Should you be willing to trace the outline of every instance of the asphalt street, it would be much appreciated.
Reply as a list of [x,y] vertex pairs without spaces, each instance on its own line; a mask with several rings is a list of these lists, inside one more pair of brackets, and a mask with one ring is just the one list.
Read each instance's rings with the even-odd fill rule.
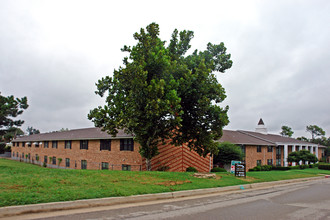
[[[83,219],[96,220],[129,219],[143,220],[166,219],[182,219],[186,220],[201,219],[265,219],[269,220],[276,219],[330,219],[330,179],[321,179],[314,181],[309,181],[265,189],[243,190],[233,193],[223,193],[215,195],[201,196],[196,196],[192,198],[182,198],[163,201],[154,201],[141,203],[120,205],[105,207],[98,207],[87,209],[61,211],[49,213],[30,214],[25,216],[16,216],[16,219],[41,219],[54,220],[62,219],[79,220]],[[15,219],[15,217],[11,217],[10,219]]]

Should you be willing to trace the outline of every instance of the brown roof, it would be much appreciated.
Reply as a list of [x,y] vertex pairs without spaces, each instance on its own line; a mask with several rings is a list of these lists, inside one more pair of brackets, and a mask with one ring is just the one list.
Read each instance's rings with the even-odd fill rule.
[[284,137],[280,135],[272,134],[264,134],[256,132],[246,131],[238,131],[245,134],[251,136],[262,139],[270,141],[274,143],[284,143],[302,145],[318,145],[316,144],[315,144],[303,141],[288,137]]
[[[220,139],[220,142],[226,142],[224,141],[230,142],[236,144],[257,145],[280,145],[281,143],[285,144],[302,145],[310,146],[311,145],[318,145],[316,144],[307,142],[299,140],[293,138],[285,137],[279,135],[273,134],[264,134],[256,132],[238,130],[238,131],[227,130],[223,130],[223,135]],[[319,145],[317,146],[321,147],[325,146]]]
[[236,144],[256,145],[275,145],[275,143],[270,141],[260,139],[243,133],[238,131],[227,130],[223,130],[223,135],[220,139],[220,142],[230,142]]
[[45,133],[37,134],[26,136],[18,137],[11,142],[27,142],[42,141],[63,140],[77,140],[90,139],[88,140],[95,139],[113,139],[128,138],[132,138],[133,136],[126,133],[122,130],[118,130],[116,137],[113,136],[101,130],[101,128],[97,128],[93,127],[95,128],[90,128],[76,129],[67,131],[57,132]]

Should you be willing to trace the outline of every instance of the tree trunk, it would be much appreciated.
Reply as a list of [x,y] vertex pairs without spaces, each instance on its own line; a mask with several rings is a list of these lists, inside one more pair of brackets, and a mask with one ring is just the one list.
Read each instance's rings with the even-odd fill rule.
[[151,160],[146,158],[146,169],[147,171],[151,171]]

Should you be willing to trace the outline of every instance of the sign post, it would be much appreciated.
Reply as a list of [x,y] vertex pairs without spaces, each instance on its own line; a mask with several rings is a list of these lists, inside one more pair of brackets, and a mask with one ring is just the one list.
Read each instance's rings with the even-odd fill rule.
[[234,174],[235,172],[235,164],[239,164],[242,162],[240,161],[236,161],[232,160],[231,163],[231,168],[230,173]]
[[235,176],[240,177],[245,177],[246,179],[246,168],[245,163],[243,163],[237,164],[239,163],[235,164]]

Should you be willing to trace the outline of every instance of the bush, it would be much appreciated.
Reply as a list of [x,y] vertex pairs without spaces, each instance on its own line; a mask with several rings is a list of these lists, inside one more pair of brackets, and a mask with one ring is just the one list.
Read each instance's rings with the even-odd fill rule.
[[304,169],[309,168],[309,165],[305,164],[307,165],[300,165],[300,169]]
[[288,168],[293,169],[300,169],[300,165],[295,165],[297,166],[291,166]]
[[43,167],[47,167],[47,165],[44,161],[43,163]]
[[318,165],[318,169],[329,170],[330,170],[330,164],[325,163],[321,163]]
[[161,166],[157,168],[157,171],[167,171],[171,168],[168,166]]
[[279,170],[283,171],[290,170],[290,167],[274,166],[271,168],[274,170]]
[[211,172],[227,172],[227,170],[223,168],[219,167],[215,167],[211,169]]
[[270,171],[274,168],[270,165],[264,165],[260,166],[257,166],[248,170],[249,172],[254,171]]
[[198,172],[198,170],[196,168],[192,167],[188,167],[186,170],[186,172]]

